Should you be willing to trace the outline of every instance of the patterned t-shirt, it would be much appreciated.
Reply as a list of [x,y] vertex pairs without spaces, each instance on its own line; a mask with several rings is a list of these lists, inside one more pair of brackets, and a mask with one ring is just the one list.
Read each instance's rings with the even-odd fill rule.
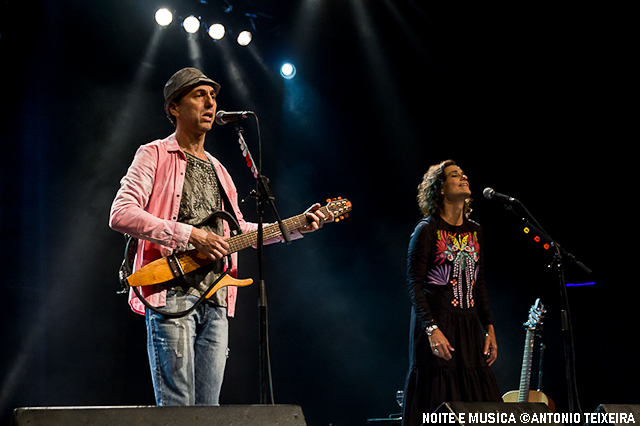
[[[178,221],[184,223],[192,225],[198,225],[206,219],[214,212],[222,208],[220,188],[214,166],[210,161],[205,161],[186,153],[187,163],[183,189],[179,212]],[[219,276],[222,262],[217,262],[213,270],[205,274],[195,274],[194,280],[187,280],[192,286],[187,289],[177,286],[175,288],[199,297]],[[223,287],[207,300],[217,305],[226,307],[226,287]],[[218,218],[204,226],[197,227],[216,233],[218,235],[223,235],[222,221]],[[191,245],[187,249],[194,249]]]

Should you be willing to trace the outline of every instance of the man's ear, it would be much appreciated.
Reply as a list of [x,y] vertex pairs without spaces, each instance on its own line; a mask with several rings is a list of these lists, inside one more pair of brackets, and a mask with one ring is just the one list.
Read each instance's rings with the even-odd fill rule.
[[178,103],[174,102],[172,102],[169,107],[169,113],[173,115],[176,120],[179,114],[177,110],[178,106],[179,106]]

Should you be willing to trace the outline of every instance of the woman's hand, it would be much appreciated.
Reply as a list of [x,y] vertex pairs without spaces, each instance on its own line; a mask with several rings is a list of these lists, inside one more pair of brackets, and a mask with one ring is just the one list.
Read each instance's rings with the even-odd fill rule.
[[429,337],[430,346],[433,353],[436,356],[446,360],[451,360],[452,356],[451,352],[456,351],[450,344],[448,340],[444,335],[439,329],[435,329]]
[[497,358],[497,341],[495,335],[495,331],[493,325],[487,325],[487,333],[485,337],[484,348],[484,354],[487,358],[486,360],[489,366],[493,364]]

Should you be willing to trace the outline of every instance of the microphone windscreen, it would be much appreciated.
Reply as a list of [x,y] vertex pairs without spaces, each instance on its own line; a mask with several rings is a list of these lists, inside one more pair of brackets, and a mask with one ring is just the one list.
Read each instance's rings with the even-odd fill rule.
[[484,189],[483,194],[485,198],[489,199],[493,199],[495,191],[492,188],[488,187]]

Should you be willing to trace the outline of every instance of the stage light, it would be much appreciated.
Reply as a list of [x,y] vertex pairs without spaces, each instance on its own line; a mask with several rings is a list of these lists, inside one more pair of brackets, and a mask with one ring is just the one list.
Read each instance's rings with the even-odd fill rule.
[[247,46],[252,40],[252,34],[248,31],[243,31],[241,32],[240,32],[237,38],[237,43],[242,46]]
[[291,79],[295,76],[296,72],[296,69],[294,65],[290,63],[286,63],[284,64],[283,64],[280,70],[281,76],[286,79]]
[[224,36],[226,31],[224,25],[218,23],[210,26],[207,32],[208,32],[209,36],[214,40],[221,40]]
[[167,26],[171,23],[173,19],[173,15],[172,12],[165,8],[161,8],[156,11],[155,15],[155,19],[158,25],[163,26]]
[[200,23],[199,19],[192,15],[184,19],[182,25],[184,29],[187,33],[192,34],[196,33],[199,29],[200,27]]

